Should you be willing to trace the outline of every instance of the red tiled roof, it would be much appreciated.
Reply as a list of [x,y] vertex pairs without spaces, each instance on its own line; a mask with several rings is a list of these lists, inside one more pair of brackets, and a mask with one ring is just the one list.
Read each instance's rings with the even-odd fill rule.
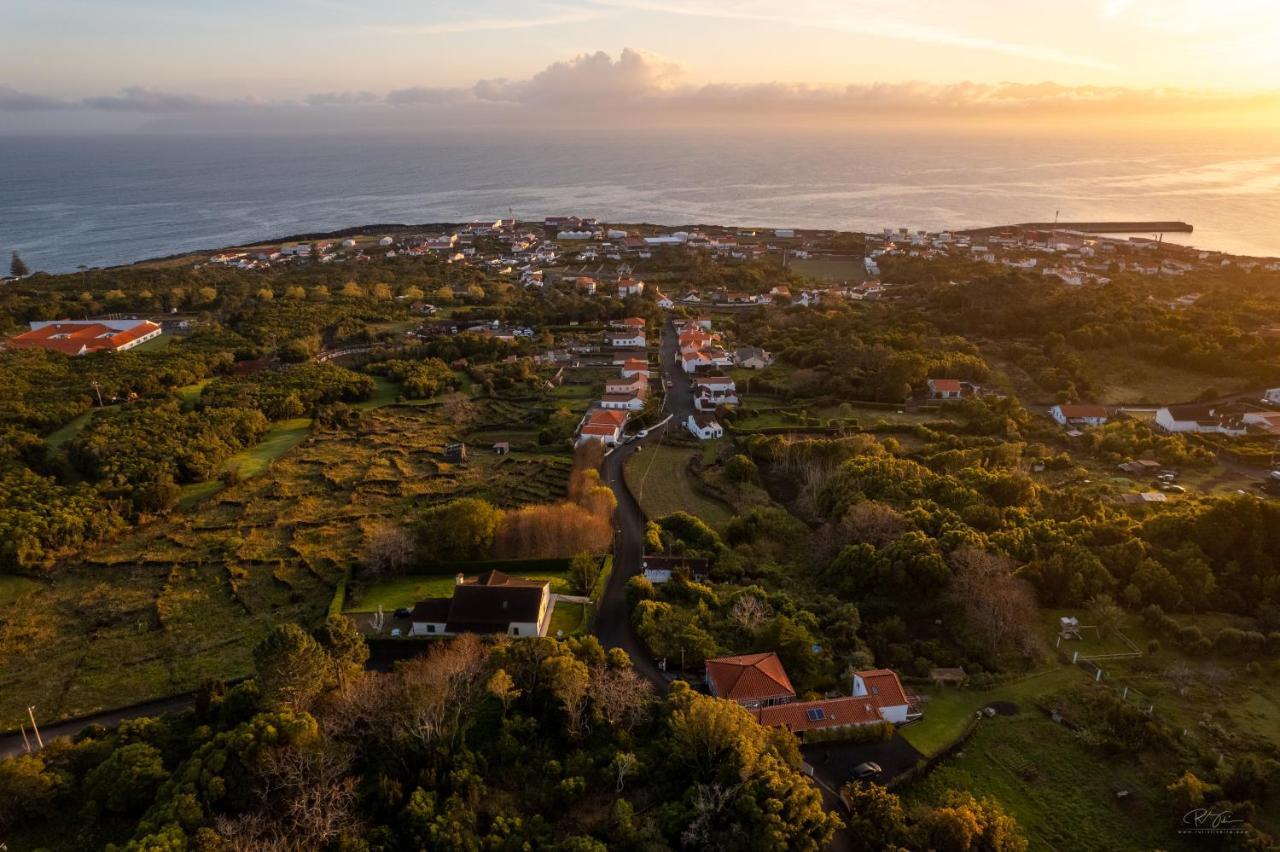
[[13,348],[42,348],[74,355],[82,352],[113,351],[159,329],[157,324],[144,320],[139,320],[136,325],[124,330],[117,330],[98,322],[68,322],[53,323],[19,335],[11,339],[10,344]]
[[905,705],[909,703],[904,690],[895,672],[889,669],[878,669],[858,672],[855,674],[862,679],[867,689],[868,693],[864,700],[869,700],[878,708]]
[[961,382],[956,379],[930,379],[930,386],[936,391],[953,392],[957,392],[961,390]]
[[616,410],[602,409],[597,409],[591,413],[587,421],[587,425],[597,425],[615,427],[619,427],[625,424],[629,416],[624,412]]
[[868,724],[884,721],[877,708],[868,698],[846,697],[805,702],[793,702],[760,708],[753,711],[759,723],[771,727],[785,727],[794,732],[801,732],[826,728]]
[[1069,418],[1104,418],[1108,416],[1105,407],[1100,405],[1086,404],[1061,404],[1058,407],[1063,416]]
[[739,701],[749,701],[783,697],[795,697],[795,690],[775,652],[761,653],[711,659],[706,660],[706,675],[718,697]]

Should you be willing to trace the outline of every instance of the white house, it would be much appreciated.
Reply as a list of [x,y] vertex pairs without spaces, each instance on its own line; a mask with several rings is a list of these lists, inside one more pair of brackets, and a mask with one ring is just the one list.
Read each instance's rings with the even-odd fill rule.
[[853,675],[852,697],[867,699],[875,708],[882,720],[898,724],[906,722],[910,711],[908,699],[896,673],[888,669],[860,671]]
[[632,295],[642,295],[646,284],[642,280],[627,278],[622,278],[617,283],[617,291],[619,297],[624,297]]
[[602,442],[607,446],[615,445],[620,439],[622,430],[626,423],[629,415],[623,410],[616,410],[596,409],[589,412],[584,418],[579,430],[578,444],[582,444],[593,440]]
[[602,396],[599,403],[602,408],[614,410],[639,411],[644,408],[645,401],[643,396],[636,392],[625,392],[623,393],[607,393]]
[[734,352],[733,359],[737,366],[748,369],[762,369],[772,363],[772,357],[770,353],[759,347],[741,347]]
[[617,331],[611,332],[608,336],[609,345],[615,348],[626,348],[633,349],[646,347],[646,337],[643,331]]
[[1266,391],[1263,398],[1264,401],[1271,404],[1280,405],[1280,388],[1273,388]]
[[638,376],[642,376],[647,379],[649,374],[648,363],[645,359],[633,358],[625,361],[621,369],[621,376],[625,378],[630,378]]
[[1211,405],[1191,404],[1161,407],[1157,412],[1155,423],[1167,432],[1176,433],[1214,433],[1232,436],[1240,436],[1247,433],[1247,427],[1239,417],[1219,411]]
[[710,410],[721,404],[736,405],[739,401],[736,391],[736,385],[732,378],[725,376],[694,377],[693,384],[696,407],[700,410]]
[[960,399],[962,395],[962,388],[960,380],[943,378],[935,379],[930,378],[928,382],[929,397],[933,400],[945,400]]
[[710,415],[699,413],[692,413],[687,417],[686,427],[690,433],[701,440],[709,440],[722,438],[724,434],[722,426]]
[[451,598],[429,598],[415,604],[410,617],[410,635],[422,636],[453,635],[467,632],[525,637],[544,636],[549,624],[552,607],[549,582],[515,579],[495,570],[490,570],[472,579],[457,575]]
[[1062,426],[1077,425],[1100,426],[1107,422],[1108,416],[1105,407],[1100,405],[1084,404],[1060,404],[1053,406],[1050,410],[1050,416]]
[[656,293],[657,299],[657,304],[660,308],[667,309],[671,309],[675,307],[675,302],[669,297],[660,291]]

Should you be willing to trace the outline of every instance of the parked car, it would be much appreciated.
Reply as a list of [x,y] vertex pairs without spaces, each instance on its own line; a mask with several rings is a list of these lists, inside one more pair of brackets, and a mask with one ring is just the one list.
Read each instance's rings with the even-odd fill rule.
[[412,614],[411,608],[405,607],[401,607],[395,610],[394,615],[397,618],[410,618]]
[[1186,488],[1180,485],[1169,483],[1162,485],[1160,490],[1164,492],[1178,494],[1185,494],[1187,490]]
[[403,634],[402,630],[399,628],[393,628],[390,633],[391,638],[401,638]]
[[636,433],[636,437],[642,439],[648,436],[648,429],[641,429]]
[[880,765],[874,762],[864,762],[855,767],[851,773],[851,780],[869,780],[877,777],[881,775],[883,771]]

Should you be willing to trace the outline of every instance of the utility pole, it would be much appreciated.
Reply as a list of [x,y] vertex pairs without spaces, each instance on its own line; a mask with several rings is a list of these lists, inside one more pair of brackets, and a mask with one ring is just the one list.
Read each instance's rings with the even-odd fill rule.
[[20,722],[20,730],[26,751],[28,754],[32,751],[30,742],[25,730],[25,726]]
[[91,384],[97,396],[98,404],[100,408],[104,406],[100,390],[100,384],[97,380],[93,380]]
[[28,706],[28,714],[33,727],[33,731],[35,735],[38,746],[42,750],[44,746],[37,724],[34,717],[34,706]]

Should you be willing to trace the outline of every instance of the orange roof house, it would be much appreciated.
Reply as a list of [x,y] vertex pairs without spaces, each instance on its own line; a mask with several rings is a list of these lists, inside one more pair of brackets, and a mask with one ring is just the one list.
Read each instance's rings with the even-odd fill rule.
[[103,351],[115,352],[124,351],[160,335],[161,327],[152,321],[136,320],[75,321],[70,320],[33,322],[29,331],[10,339],[9,346],[16,349],[46,349],[74,356]]
[[753,711],[758,723],[770,727],[785,727],[794,733],[802,735],[807,731],[880,723],[885,721],[875,706],[864,698],[846,696],[838,698],[788,703],[759,708]]
[[795,699],[796,693],[776,653],[767,652],[753,654],[725,657],[706,660],[707,684],[712,695],[735,701],[747,708],[756,708],[789,702]]

